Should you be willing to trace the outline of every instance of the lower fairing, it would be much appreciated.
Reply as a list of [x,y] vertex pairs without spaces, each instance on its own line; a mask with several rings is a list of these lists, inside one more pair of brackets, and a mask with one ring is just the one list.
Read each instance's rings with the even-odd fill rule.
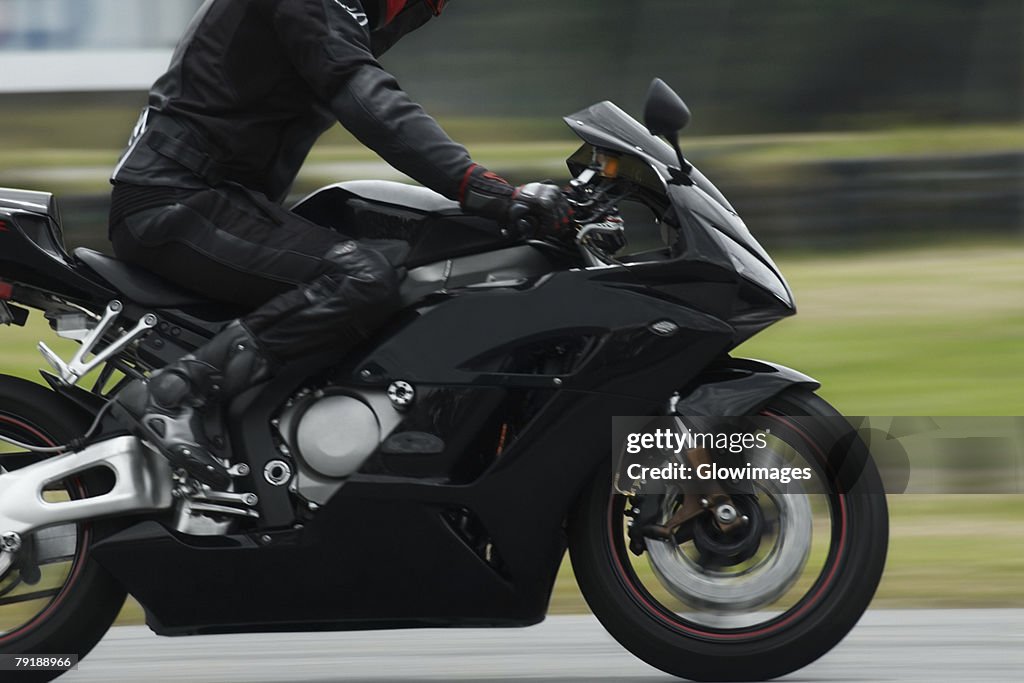
[[160,635],[176,635],[238,632],[493,625],[524,626],[543,620],[554,580],[566,549],[562,523],[579,490],[608,452],[611,420],[591,420],[592,415],[643,414],[656,407],[638,399],[564,392],[537,418],[535,427],[471,485],[453,485],[429,480],[377,475],[358,475],[350,479],[328,504],[298,528],[219,538],[200,538],[175,534],[155,521],[145,521],[97,544],[93,555],[145,607],[149,625]]

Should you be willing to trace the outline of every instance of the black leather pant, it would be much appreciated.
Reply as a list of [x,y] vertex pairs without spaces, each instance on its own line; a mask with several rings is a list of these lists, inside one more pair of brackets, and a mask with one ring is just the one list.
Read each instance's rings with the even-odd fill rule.
[[183,190],[118,184],[114,190],[111,214],[111,238],[117,257],[139,265],[168,280],[211,299],[255,309],[241,320],[268,352],[282,360],[332,348],[342,352],[374,330],[399,308],[398,275],[383,254],[334,230],[311,223],[263,197],[234,184],[199,190]]

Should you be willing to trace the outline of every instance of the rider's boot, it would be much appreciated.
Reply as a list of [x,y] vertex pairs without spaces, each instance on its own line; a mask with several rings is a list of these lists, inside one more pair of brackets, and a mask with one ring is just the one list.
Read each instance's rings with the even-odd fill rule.
[[203,431],[203,419],[216,405],[269,378],[272,373],[272,360],[260,348],[257,341],[241,322],[236,321],[195,352],[154,373],[149,378],[129,383],[115,398],[115,405],[122,409],[114,414],[137,436],[152,445],[170,461],[173,467],[183,469],[194,478],[215,488],[225,488],[230,482],[230,476],[224,465],[213,455]]

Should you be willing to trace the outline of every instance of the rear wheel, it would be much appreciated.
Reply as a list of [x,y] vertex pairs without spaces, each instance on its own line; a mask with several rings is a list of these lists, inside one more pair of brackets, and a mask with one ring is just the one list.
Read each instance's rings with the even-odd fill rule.
[[[118,583],[90,558],[90,549],[105,531],[93,523],[61,525],[44,529],[22,540],[22,547],[16,554],[0,554],[0,655],[76,655],[83,658],[105,634],[123,605],[126,595]],[[88,428],[88,418],[44,387],[23,380],[0,376],[0,434],[34,446],[51,446],[68,442]],[[63,500],[83,498],[109,487],[103,478],[87,473],[49,485],[44,494],[46,500],[57,503]],[[31,457],[0,441],[0,463],[5,470],[12,471],[26,465]],[[47,681],[57,676],[60,672],[21,673],[19,680]]]
[[[835,439],[836,421],[794,422],[790,417],[805,416],[841,417],[830,405],[809,391],[793,390],[770,401],[759,418],[770,422],[775,452],[785,448],[788,462],[800,457],[822,477],[821,492],[783,493],[760,483],[754,495],[732,497],[738,512],[749,518],[755,542],[720,535],[707,512],[695,520],[685,542],[645,539],[642,554],[630,551],[629,525],[645,501],[612,492],[610,466],[601,470],[575,507],[569,523],[570,554],[580,589],[597,618],[620,643],[649,664],[679,677],[712,681],[765,680],[798,670],[829,651],[851,630],[871,601],[884,569],[888,537],[887,507],[878,472],[864,447],[861,475],[853,486],[843,486],[830,472],[851,470],[850,453],[842,463],[832,462],[826,446]],[[682,505],[675,495],[657,498],[662,524]]]

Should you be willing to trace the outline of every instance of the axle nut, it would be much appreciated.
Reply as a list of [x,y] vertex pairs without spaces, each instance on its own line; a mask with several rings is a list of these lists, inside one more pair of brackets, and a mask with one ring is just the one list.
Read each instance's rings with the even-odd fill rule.
[[15,532],[8,532],[0,536],[0,550],[12,553],[19,551],[22,545],[22,541],[20,535]]

